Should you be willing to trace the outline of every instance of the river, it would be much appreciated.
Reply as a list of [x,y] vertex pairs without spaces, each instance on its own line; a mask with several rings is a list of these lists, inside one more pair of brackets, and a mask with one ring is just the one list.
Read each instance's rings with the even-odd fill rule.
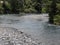
[[9,14],[11,15],[0,15],[0,27],[8,27],[12,28],[17,29],[20,31],[22,31],[28,34],[29,34],[34,38],[41,42],[41,45],[60,45],[60,26],[56,26],[54,25],[48,24],[48,17],[49,19],[48,14],[26,14],[22,16],[18,16],[17,14],[15,15]]

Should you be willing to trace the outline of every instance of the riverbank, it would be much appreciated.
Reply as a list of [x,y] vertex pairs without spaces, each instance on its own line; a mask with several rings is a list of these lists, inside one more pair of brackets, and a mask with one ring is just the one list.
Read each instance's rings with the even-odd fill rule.
[[29,35],[23,32],[16,30],[18,29],[6,27],[2,28],[1,26],[0,31],[0,45],[40,45],[40,43],[36,40],[35,40]]

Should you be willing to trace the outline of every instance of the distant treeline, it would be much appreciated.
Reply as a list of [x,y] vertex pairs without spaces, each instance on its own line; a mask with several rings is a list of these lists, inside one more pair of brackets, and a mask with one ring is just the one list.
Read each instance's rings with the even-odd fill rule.
[[[0,14],[8,14],[9,12],[9,14],[13,13],[18,14],[22,12],[27,13],[49,13],[52,8],[51,7],[52,0],[0,0]],[[57,13],[59,13],[60,11],[60,0],[56,0],[56,2],[57,6],[56,4],[57,9]]]

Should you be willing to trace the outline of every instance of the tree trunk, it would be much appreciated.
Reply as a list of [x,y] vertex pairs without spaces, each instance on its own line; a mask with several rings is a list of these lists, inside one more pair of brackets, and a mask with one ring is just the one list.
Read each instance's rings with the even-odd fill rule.
[[50,6],[49,18],[49,23],[54,24],[54,17],[56,14],[57,9],[56,8],[56,0],[53,0]]

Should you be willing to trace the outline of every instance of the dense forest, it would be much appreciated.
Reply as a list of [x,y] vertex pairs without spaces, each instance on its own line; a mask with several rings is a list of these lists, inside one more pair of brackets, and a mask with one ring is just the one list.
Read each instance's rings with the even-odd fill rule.
[[49,22],[53,24],[53,23],[56,24],[60,25],[60,0],[0,0],[0,14],[13,14],[26,13],[40,13],[38,14],[43,13],[48,13],[50,18],[49,17]]

